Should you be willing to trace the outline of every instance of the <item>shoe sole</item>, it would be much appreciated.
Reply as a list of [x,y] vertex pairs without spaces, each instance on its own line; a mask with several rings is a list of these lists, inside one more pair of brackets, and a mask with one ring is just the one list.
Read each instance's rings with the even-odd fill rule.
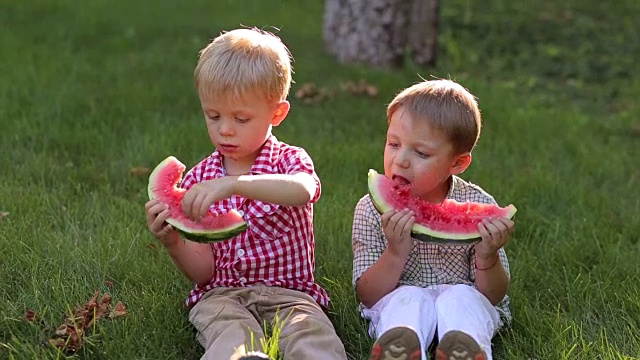
[[436,360],[487,360],[486,354],[472,337],[465,333],[460,331],[450,331],[445,334],[439,344],[436,350]]
[[415,331],[407,327],[397,327],[388,330],[377,339],[374,344],[372,350],[369,360],[420,360],[422,356],[421,350],[420,341]]

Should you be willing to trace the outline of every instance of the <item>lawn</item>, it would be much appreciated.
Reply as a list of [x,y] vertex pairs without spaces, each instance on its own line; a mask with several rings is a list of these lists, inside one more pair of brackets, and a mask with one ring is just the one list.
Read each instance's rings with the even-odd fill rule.
[[[371,342],[356,311],[357,302],[351,284],[350,232],[353,207],[366,190],[367,169],[382,169],[386,105],[399,89],[430,76],[457,79],[478,97],[485,125],[470,168],[462,175],[494,195],[499,203],[517,205],[516,232],[507,248],[511,263],[513,326],[496,337],[495,359],[640,359],[640,161],[640,102],[640,77],[639,2],[619,1],[606,5],[598,1],[443,1],[438,67],[423,70],[408,64],[404,70],[388,71],[339,64],[323,51],[321,33],[322,1],[155,1],[90,0],[82,3],[68,0],[35,0],[1,2],[0,102],[0,359],[65,359],[47,340],[72,308],[83,304],[98,290],[125,304],[127,315],[95,323],[80,350],[68,357],[83,359],[197,359],[203,351],[196,342],[183,303],[190,287],[146,228],[144,213],[147,179],[134,169],[152,167],[171,154],[190,166],[211,152],[191,75],[199,49],[222,30],[247,25],[275,30],[293,52],[295,73],[290,117],[274,132],[282,140],[308,149],[323,183],[323,196],[316,206],[317,278],[333,297],[332,319],[352,359],[365,359]],[[309,105],[294,95],[308,82],[327,89],[331,95],[319,103]],[[342,90],[341,85],[362,80],[378,88],[376,97]],[[26,311],[35,311],[37,321],[25,321]]]

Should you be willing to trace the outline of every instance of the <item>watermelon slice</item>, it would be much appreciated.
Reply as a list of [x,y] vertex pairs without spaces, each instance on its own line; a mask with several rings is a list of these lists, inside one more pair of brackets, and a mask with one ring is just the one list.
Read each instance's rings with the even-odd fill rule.
[[368,187],[372,201],[378,212],[383,213],[393,209],[402,209],[407,208],[413,210],[416,217],[416,221],[412,229],[412,236],[416,239],[428,242],[434,242],[443,244],[464,245],[476,243],[481,239],[478,230],[478,223],[487,218],[503,217],[509,219],[513,217],[517,210],[514,205],[509,205],[503,208],[493,204],[486,204],[470,202],[458,202],[452,199],[445,199],[442,204],[435,204],[424,201],[410,195],[410,186],[399,186],[390,179],[370,168],[368,175]]
[[185,238],[199,242],[208,242],[225,240],[237,235],[246,229],[247,225],[240,213],[234,209],[226,213],[218,215],[211,213],[199,221],[191,220],[184,214],[181,203],[186,190],[178,187],[186,166],[173,156],[169,156],[155,167],[149,177],[148,194],[151,200],[158,199],[169,206],[170,216],[166,221],[181,233]]

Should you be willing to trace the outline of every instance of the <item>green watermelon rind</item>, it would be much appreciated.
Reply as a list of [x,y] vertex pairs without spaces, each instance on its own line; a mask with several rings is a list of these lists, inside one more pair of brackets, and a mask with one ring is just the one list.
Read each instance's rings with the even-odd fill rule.
[[[191,228],[178,219],[170,218],[165,221],[171,225],[185,238],[197,242],[206,243],[226,240],[235,236],[246,230],[247,225],[245,221],[241,220],[225,228],[210,230],[195,229]],[[149,183],[147,188],[149,199],[152,200],[156,198],[154,194],[156,188],[154,185],[158,176],[162,171],[164,167],[174,164],[181,170],[178,181],[175,185],[179,184],[183,173],[186,168],[185,165],[173,156],[169,156],[157,165],[151,173],[149,177]],[[235,213],[239,218],[243,218],[237,210],[231,209],[228,213]]]
[[[482,240],[478,231],[464,233],[454,233],[434,230],[422,224],[415,223],[412,229],[412,237],[417,240],[445,245],[472,245]],[[376,180],[383,176],[371,168],[368,173],[368,184],[369,194],[373,204],[377,211],[381,214],[385,213],[393,208],[390,204],[386,203],[381,194],[376,191]],[[517,210],[515,206],[511,204],[504,208],[506,210],[505,217],[511,219],[515,214]]]
[[233,237],[243,232],[247,227],[246,223],[242,225],[231,228],[228,230],[218,230],[215,232],[187,232],[181,228],[182,225],[173,221],[168,220],[167,223],[171,224],[183,237],[189,240],[202,243],[207,243],[219,241],[223,241]]

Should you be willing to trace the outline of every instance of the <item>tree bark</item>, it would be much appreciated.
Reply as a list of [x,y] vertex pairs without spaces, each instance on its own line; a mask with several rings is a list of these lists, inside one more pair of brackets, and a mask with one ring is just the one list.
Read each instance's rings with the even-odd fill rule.
[[361,63],[382,68],[396,68],[402,66],[408,50],[412,53],[416,62],[421,65],[431,65],[435,63],[437,31],[439,0],[325,0],[323,35],[326,49],[342,63]]
[[413,0],[413,8],[411,14],[411,29],[408,34],[408,46],[412,54],[413,61],[422,67],[428,67],[435,66],[437,55],[437,37],[439,21],[439,0]]

